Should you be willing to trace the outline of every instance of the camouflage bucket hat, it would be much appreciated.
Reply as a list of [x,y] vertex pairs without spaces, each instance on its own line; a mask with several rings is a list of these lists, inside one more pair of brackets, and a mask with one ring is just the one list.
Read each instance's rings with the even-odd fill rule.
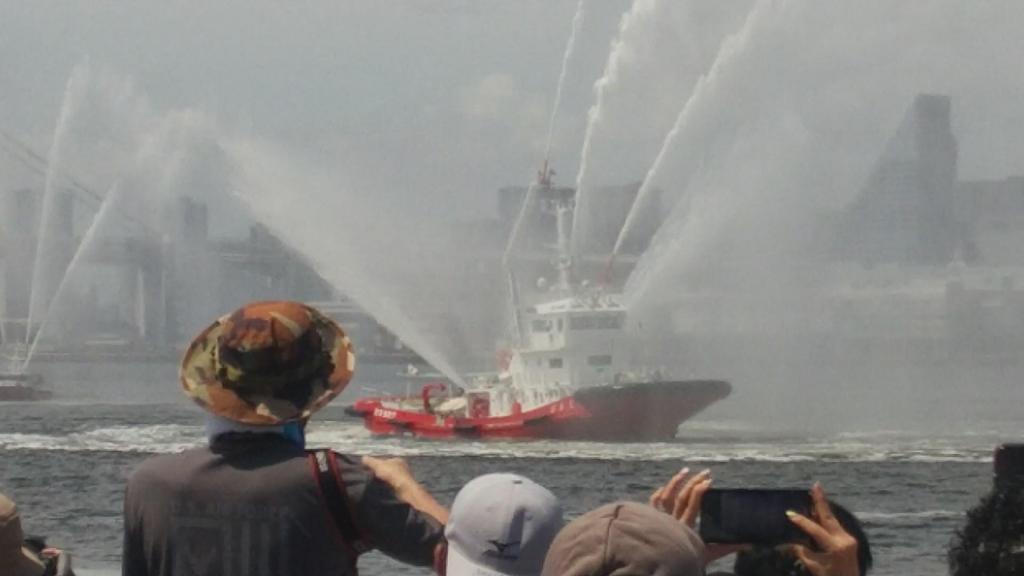
[[350,340],[336,323],[313,308],[299,302],[270,301],[251,303],[216,321],[195,338],[184,355],[180,369],[180,380],[186,394],[206,410],[230,420],[252,425],[275,425],[306,418],[328,403],[344,389],[353,374],[355,359]]

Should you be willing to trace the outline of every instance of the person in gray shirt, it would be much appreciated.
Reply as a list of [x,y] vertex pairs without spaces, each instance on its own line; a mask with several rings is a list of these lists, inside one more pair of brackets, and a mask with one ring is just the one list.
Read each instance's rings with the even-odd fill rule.
[[352,457],[327,450],[306,451],[303,430],[311,414],[339,395],[353,374],[354,360],[351,343],[337,324],[313,308],[297,302],[257,302],[215,321],[195,338],[182,360],[180,380],[186,394],[207,411],[208,446],[146,460],[130,476],[124,500],[124,543],[122,573],[126,576],[235,576],[333,574],[357,574],[357,557],[372,548],[411,565],[433,566],[443,554],[443,528],[448,512],[414,479],[404,461]]

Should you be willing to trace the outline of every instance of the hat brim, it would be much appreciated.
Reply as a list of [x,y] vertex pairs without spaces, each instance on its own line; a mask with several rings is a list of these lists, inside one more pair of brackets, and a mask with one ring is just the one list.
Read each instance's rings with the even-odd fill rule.
[[446,572],[446,576],[509,576],[509,573],[498,571],[489,566],[484,566],[474,562],[458,551],[458,549],[449,542],[447,553]]
[[14,557],[14,563],[10,572],[3,571],[13,576],[42,576],[45,571],[45,566],[28,548],[22,547],[21,552]]
[[304,419],[327,404],[343,391],[354,373],[355,359],[351,341],[337,323],[313,309],[306,307],[311,316],[312,327],[319,332],[324,350],[329,352],[333,368],[329,375],[311,383],[313,391],[305,402],[300,405],[288,400],[267,396],[256,398],[244,398],[231,389],[223,385],[218,376],[217,363],[218,341],[223,332],[227,316],[220,318],[208,327],[193,340],[183,357],[179,373],[180,381],[186,395],[209,412],[236,422],[253,425],[276,425]]

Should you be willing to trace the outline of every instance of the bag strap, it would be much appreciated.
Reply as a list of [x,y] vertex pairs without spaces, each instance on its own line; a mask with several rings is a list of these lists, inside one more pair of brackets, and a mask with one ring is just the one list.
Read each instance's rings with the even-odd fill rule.
[[324,504],[344,542],[352,551],[354,557],[369,551],[371,547],[368,542],[363,536],[353,520],[347,499],[344,494],[341,474],[333,453],[329,450],[318,450],[309,453],[308,457]]

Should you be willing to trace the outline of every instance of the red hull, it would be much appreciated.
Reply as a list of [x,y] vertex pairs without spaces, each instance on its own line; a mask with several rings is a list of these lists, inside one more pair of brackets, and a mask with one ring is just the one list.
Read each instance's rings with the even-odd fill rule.
[[397,398],[373,398],[361,399],[348,409],[349,413],[363,418],[366,426],[374,435],[410,435],[418,437],[439,439],[466,438],[476,439],[495,438],[562,439],[616,441],[647,441],[672,439],[681,423],[714,402],[729,395],[731,386],[724,381],[679,381],[636,383],[580,389],[573,395],[515,415],[473,418],[435,415],[424,411],[388,408],[385,404]]

